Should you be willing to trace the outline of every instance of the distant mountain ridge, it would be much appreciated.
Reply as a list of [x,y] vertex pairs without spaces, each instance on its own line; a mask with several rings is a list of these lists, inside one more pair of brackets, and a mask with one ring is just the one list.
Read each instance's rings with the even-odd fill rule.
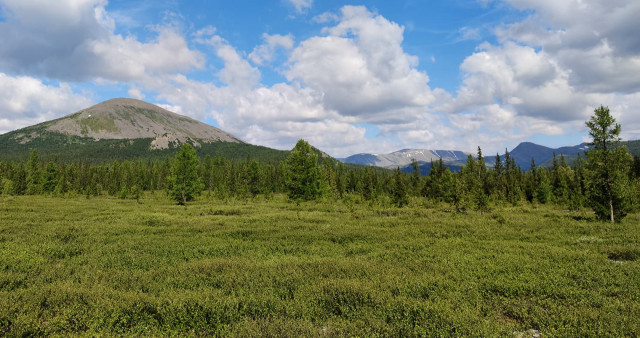
[[[371,154],[363,153],[350,156],[346,158],[340,159],[342,162],[355,164],[376,166],[391,169],[398,167],[405,172],[412,172],[412,160],[414,159],[418,162],[422,174],[425,175],[429,173],[431,167],[431,163],[442,159],[444,164],[452,171],[458,171],[466,162],[469,154],[476,158],[476,154],[457,150],[404,149],[387,154]],[[527,170],[531,168],[531,160],[533,158],[537,166],[544,165],[552,159],[554,154],[558,157],[562,156],[573,157],[584,153],[590,148],[586,142],[575,146],[570,146],[555,148],[550,148],[530,142],[522,142],[508,153],[523,170]],[[484,154],[485,161],[489,167],[495,165],[496,159],[495,155]],[[499,154],[502,162],[505,158],[505,154]]]
[[467,157],[470,153],[460,151],[440,150],[418,149],[403,149],[398,151],[387,154],[366,154],[368,153],[356,154],[339,160],[345,163],[374,166],[392,169],[398,167],[403,167],[411,164],[413,159],[420,163],[425,163],[437,160],[441,158],[447,162],[453,162],[466,161]]
[[[579,154],[584,154],[589,148],[588,142],[573,146],[567,146],[556,148],[551,148],[530,142],[522,142],[512,150],[509,153],[512,158],[514,158],[515,162],[521,169],[526,170],[530,169],[532,159],[534,159],[537,167],[552,159],[555,152],[557,157],[563,156],[576,156]],[[494,165],[496,160],[495,156],[485,156],[485,161],[487,164]],[[505,158],[505,154],[500,154],[502,162]]]

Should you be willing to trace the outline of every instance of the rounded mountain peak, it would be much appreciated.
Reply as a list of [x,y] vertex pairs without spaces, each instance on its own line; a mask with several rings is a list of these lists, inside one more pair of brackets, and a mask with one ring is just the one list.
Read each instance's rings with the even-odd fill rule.
[[189,139],[195,142],[214,142],[218,141],[243,143],[241,140],[217,128],[182,115],[176,114],[156,105],[140,100],[128,98],[116,98],[105,101],[62,118],[54,121],[47,129],[51,131],[77,136],[90,137],[96,139],[128,139],[153,138],[152,148],[167,148],[168,144],[177,142],[182,143]]

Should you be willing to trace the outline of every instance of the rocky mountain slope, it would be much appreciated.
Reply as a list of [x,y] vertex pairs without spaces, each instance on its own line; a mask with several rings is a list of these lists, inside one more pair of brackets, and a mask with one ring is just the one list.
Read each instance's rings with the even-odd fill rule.
[[171,112],[160,107],[143,101],[132,99],[119,98],[106,101],[56,120],[51,121],[25,128],[13,133],[13,139],[21,143],[27,143],[47,132],[58,133],[66,135],[90,138],[97,140],[106,139],[131,139],[152,138],[150,149],[167,149],[171,143],[183,143],[190,139],[197,145],[201,142],[231,142],[242,143],[241,140],[217,128],[181,115]]
[[175,153],[181,144],[187,142],[195,146],[200,155],[223,156],[229,158],[245,159],[248,157],[261,160],[276,161],[284,159],[288,152],[247,144],[236,137],[212,126],[178,114],[173,113],[155,105],[138,100],[121,98],[106,101],[55,120],[49,121],[0,135],[0,160],[20,160],[26,158],[32,149],[37,149],[43,158],[73,161],[99,162],[137,158],[144,159],[162,159]]

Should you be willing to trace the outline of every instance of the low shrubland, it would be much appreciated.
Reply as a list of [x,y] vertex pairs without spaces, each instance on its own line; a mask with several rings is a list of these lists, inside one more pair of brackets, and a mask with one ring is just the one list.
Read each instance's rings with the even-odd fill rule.
[[631,214],[621,223],[601,222],[588,210],[570,212],[554,206],[529,205],[493,207],[491,211],[459,213],[445,205],[414,198],[405,208],[392,207],[390,201],[367,202],[356,196],[339,201],[289,202],[281,195],[245,200],[200,198],[186,207],[175,205],[162,194],[146,194],[138,205],[135,200],[99,197],[0,196],[0,335],[134,335],[299,336],[503,336],[535,329],[544,335],[579,336],[633,336],[640,332],[640,246],[640,214]]

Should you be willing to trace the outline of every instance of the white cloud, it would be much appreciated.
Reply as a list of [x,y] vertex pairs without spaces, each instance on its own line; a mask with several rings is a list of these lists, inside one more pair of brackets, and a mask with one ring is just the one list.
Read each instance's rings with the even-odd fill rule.
[[[623,127],[623,138],[640,138],[640,95],[640,70],[639,3],[626,1],[585,0],[558,1],[504,0],[517,8],[533,13],[527,19],[495,28],[497,43],[484,43],[459,66],[463,80],[454,96],[444,90],[430,88],[428,74],[418,68],[418,59],[403,50],[404,27],[362,6],[344,6],[337,15],[328,11],[311,20],[325,26],[320,35],[308,37],[296,43],[292,35],[263,35],[263,42],[251,51],[240,50],[209,26],[194,33],[188,42],[175,25],[154,27],[152,40],[115,34],[115,22],[105,8],[105,0],[20,1],[0,0],[4,22],[0,22],[0,70],[11,75],[0,75],[0,130],[8,130],[39,122],[86,107],[92,101],[73,92],[67,84],[52,85],[31,77],[12,77],[21,74],[64,80],[125,83],[129,96],[167,102],[163,107],[198,119],[215,118],[221,128],[249,142],[289,150],[300,137],[335,156],[343,156],[361,152],[387,152],[409,147],[474,150],[479,144],[489,155],[535,135],[575,134],[584,130],[584,122],[598,104],[608,105]],[[282,72],[287,82],[267,86],[262,84],[260,66]],[[212,69],[217,80],[197,81],[187,75],[192,69]],[[219,63],[207,63],[202,53],[189,46],[192,42],[201,50],[210,48]],[[300,14],[311,8],[312,0],[289,0]],[[466,39],[479,39],[479,30],[465,27],[458,33]],[[380,136],[367,138],[362,123],[375,125]],[[482,34],[490,32],[483,25]]]
[[103,79],[113,81],[126,81],[138,79],[144,76],[187,71],[191,69],[204,67],[204,59],[201,53],[191,50],[182,36],[171,26],[156,28],[157,38],[148,42],[141,42],[134,36],[121,36],[113,33],[115,23],[105,10],[106,0],[73,0],[53,1],[37,0],[31,1],[1,0],[0,5],[6,20],[0,24],[0,35],[2,39],[0,46],[0,69],[9,72],[67,80],[81,81],[95,79]]
[[323,94],[323,101],[327,108],[334,110],[345,116],[359,116],[364,121],[376,120],[382,117],[386,118],[393,110],[411,107],[424,107],[434,100],[428,84],[429,79],[426,73],[416,70],[417,58],[404,53],[402,46],[403,28],[379,15],[374,14],[363,7],[346,6],[342,8],[340,21],[336,26],[325,28],[329,36],[311,38],[302,42],[293,52],[289,61],[290,65],[285,74],[290,81],[298,81],[304,86]]
[[137,100],[143,100],[145,97],[144,93],[138,88],[135,86],[133,86],[129,89],[128,94],[131,98],[139,99]]
[[[211,46],[224,65],[218,74],[226,87],[192,80],[182,75],[150,79],[145,84],[147,89],[159,93],[158,98],[179,106],[186,115],[201,118],[201,112],[208,112],[218,123],[221,128],[247,141],[282,149],[290,149],[298,139],[303,138],[320,148],[338,156],[375,149],[382,151],[396,150],[404,143],[382,139],[366,139],[364,128],[353,125],[366,122],[379,124],[389,137],[399,139],[408,130],[392,127],[397,124],[411,125],[418,118],[425,122],[428,118],[418,117],[427,113],[427,106],[440,92],[432,92],[428,86],[428,76],[416,69],[418,59],[405,53],[401,47],[403,31],[402,27],[360,7],[343,7],[339,23],[325,29],[326,36],[311,37],[294,48],[292,36],[264,35],[265,43],[255,49],[246,58],[210,27],[195,34],[197,42]],[[291,49],[291,55],[284,72],[291,82],[265,86],[258,84],[259,70],[247,64],[247,58],[258,64],[268,60],[276,48]],[[424,143],[423,132],[414,131],[411,138]],[[417,125],[413,128],[424,128],[426,124]]]
[[250,58],[255,65],[262,65],[266,63],[271,63],[274,59],[274,55],[279,48],[281,48],[287,51],[291,50],[294,45],[293,35],[290,34],[286,35],[281,35],[277,34],[271,35],[265,33],[263,36],[264,43],[255,47],[253,51],[249,55],[249,60]]
[[248,61],[232,46],[224,39],[218,35],[210,35],[215,33],[215,29],[207,28],[196,33],[197,37],[196,42],[213,47],[218,57],[224,62],[224,66],[217,74],[219,79],[229,86],[250,89],[258,85],[261,77],[260,71],[256,68],[252,67]]
[[521,10],[535,10],[534,14],[523,21],[497,28],[496,34],[503,40],[512,40],[534,46],[538,46],[554,57],[560,66],[570,72],[569,81],[571,85],[580,90],[592,92],[634,92],[640,90],[640,77],[627,74],[640,74],[640,41],[637,37],[637,33],[640,29],[640,1],[613,0],[534,1],[530,0],[505,0]]
[[493,46],[485,43],[480,50],[467,58],[461,65],[461,69],[464,73],[464,79],[452,106],[442,106],[446,111],[455,112],[474,110],[497,102],[506,107],[511,107],[521,115],[543,118],[548,120],[563,121],[584,118],[584,108],[594,103],[580,93],[576,93],[568,81],[568,72],[562,70],[549,55],[542,51],[536,52],[533,48],[516,44],[509,41],[501,46]]
[[61,83],[57,86],[47,85],[38,79],[24,76],[13,77],[0,72],[0,133],[3,133],[63,116],[87,107],[92,104],[92,100],[82,95],[74,94],[69,84]]

